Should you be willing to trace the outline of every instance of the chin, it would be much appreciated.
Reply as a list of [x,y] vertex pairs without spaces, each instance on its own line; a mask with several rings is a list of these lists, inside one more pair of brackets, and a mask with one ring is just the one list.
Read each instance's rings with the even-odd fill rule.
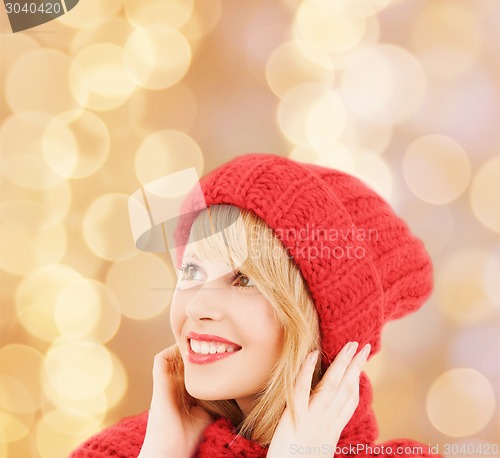
[[196,384],[193,385],[185,382],[186,390],[192,397],[200,400],[209,401],[213,401],[229,399],[222,390],[218,389],[210,388],[206,386],[199,386]]

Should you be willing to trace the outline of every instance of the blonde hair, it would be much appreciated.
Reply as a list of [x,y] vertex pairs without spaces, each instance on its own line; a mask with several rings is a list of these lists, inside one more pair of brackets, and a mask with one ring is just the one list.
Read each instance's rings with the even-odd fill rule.
[[[195,402],[212,415],[226,417],[235,425],[239,434],[264,446],[269,445],[286,406],[290,408],[292,419],[296,422],[296,411],[293,402],[293,389],[296,378],[308,353],[321,347],[317,312],[299,268],[268,225],[253,212],[228,205],[213,205],[198,214],[190,230],[190,240],[197,240],[196,254],[208,259],[227,259],[228,255],[239,271],[250,278],[270,303],[283,333],[283,346],[278,360],[272,369],[265,387],[258,393],[257,400],[251,412],[245,416],[234,400],[205,401],[192,398],[185,389],[182,357],[178,351],[173,366],[177,368],[176,381],[180,404],[188,411]],[[320,378],[320,353],[313,377],[312,389],[316,386]],[[222,232],[225,239],[209,236]]]

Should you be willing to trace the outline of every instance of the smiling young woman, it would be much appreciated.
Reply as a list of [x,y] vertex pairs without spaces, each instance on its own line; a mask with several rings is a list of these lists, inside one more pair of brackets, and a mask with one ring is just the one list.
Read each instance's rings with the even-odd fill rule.
[[[153,370],[153,392],[150,411],[125,419],[90,439],[73,453],[73,457],[105,457],[110,456],[152,458],[217,457],[358,456],[362,457],[433,456],[425,445],[405,438],[377,444],[378,427],[372,408],[372,388],[363,368],[364,362],[379,349],[381,328],[389,320],[399,318],[420,308],[432,290],[432,265],[423,245],[382,198],[356,178],[339,171],[301,163],[271,154],[249,154],[237,157],[200,180],[206,207],[201,209],[192,194],[186,199],[176,232],[178,280],[172,300],[170,317],[175,344],[156,355]],[[356,233],[356,237],[334,235]]]

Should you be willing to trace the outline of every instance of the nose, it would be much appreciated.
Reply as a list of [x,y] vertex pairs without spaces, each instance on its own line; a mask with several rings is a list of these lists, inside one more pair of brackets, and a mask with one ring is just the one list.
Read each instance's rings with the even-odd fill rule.
[[225,300],[223,290],[219,287],[216,286],[216,281],[211,282],[207,282],[200,286],[187,303],[185,310],[186,315],[193,321],[204,320],[213,320],[217,321],[222,319],[225,315],[224,306]]

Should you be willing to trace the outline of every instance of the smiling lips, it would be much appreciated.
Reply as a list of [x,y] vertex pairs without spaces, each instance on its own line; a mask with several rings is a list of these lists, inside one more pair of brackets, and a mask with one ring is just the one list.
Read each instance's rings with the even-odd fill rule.
[[242,347],[228,340],[218,336],[193,333],[188,333],[188,361],[195,364],[205,364],[217,361],[237,353]]

